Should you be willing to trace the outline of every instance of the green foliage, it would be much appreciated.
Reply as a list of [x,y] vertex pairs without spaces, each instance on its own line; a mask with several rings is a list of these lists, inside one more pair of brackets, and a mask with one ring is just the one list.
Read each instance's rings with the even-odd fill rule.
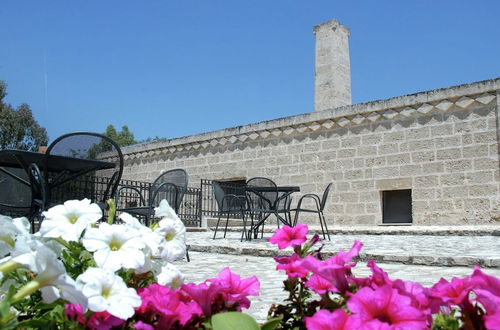
[[234,329],[245,330],[259,330],[260,328],[256,321],[250,316],[246,314],[239,312],[229,312],[225,313],[221,313],[214,315],[211,319],[212,330],[230,330]]
[[9,104],[4,103],[3,100],[7,93],[7,85],[4,81],[0,80],[0,149],[17,149],[33,151],[37,151],[39,146],[47,145],[48,139],[45,128],[39,126],[38,122],[34,118],[30,107],[26,104],[22,104],[15,109]]
[[434,330],[458,330],[460,327],[459,319],[456,316],[455,310],[454,310],[449,314],[445,314],[441,313],[437,314],[437,315],[433,321],[431,329]]
[[204,324],[207,329],[220,330],[230,330],[234,329],[243,330],[273,330],[277,328],[280,324],[280,319],[278,318],[269,320],[265,323],[263,325],[259,326],[255,319],[248,315],[240,312],[227,312],[223,313],[220,313],[213,315],[209,322]]
[[86,270],[90,267],[97,267],[91,253],[85,249],[81,243],[77,242],[67,242],[67,249],[62,250],[61,254],[62,260],[64,264],[68,274],[71,278],[75,278]]
[[135,139],[134,135],[129,129],[126,125],[122,126],[121,131],[118,132],[114,126],[110,124],[111,125],[108,125],[105,132],[104,131],[104,135],[110,138],[116,142],[120,147],[122,147],[130,145],[137,144],[137,142]]

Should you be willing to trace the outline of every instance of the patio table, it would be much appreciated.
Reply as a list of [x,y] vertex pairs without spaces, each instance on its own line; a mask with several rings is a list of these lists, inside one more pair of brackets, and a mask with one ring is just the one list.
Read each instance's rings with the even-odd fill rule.
[[[279,214],[277,209],[279,201],[285,199],[289,196],[294,192],[300,192],[300,186],[278,186],[274,187],[266,186],[245,186],[245,191],[253,192],[262,198],[265,198],[263,194],[267,192],[272,192],[283,193],[275,202],[272,206],[271,213],[267,214],[263,219],[261,219],[255,224],[252,223],[250,231],[254,233],[254,237],[257,238],[259,228],[272,213],[276,216],[277,220],[288,226],[292,226],[294,224],[288,221]],[[251,238],[251,235],[248,236]]]
[[53,188],[63,183],[70,181],[91,171],[114,168],[116,164],[109,162],[84,159],[53,155],[49,155],[42,153],[21,150],[9,149],[0,150],[0,171],[1,171],[28,186],[31,185],[29,181],[20,177],[8,169],[10,168],[24,169],[30,178],[29,169],[30,165],[34,164],[40,169],[42,173],[48,173],[55,175],[49,179],[44,177],[45,186],[43,189]]

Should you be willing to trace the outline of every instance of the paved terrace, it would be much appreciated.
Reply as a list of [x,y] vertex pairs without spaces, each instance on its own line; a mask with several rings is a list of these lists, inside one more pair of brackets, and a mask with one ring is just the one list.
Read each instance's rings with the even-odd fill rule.
[[[417,281],[429,287],[441,278],[463,277],[471,274],[473,265],[481,265],[488,274],[500,277],[500,226],[422,227],[413,226],[387,227],[375,227],[337,228],[331,231],[331,241],[326,241],[323,250],[327,256],[341,249],[350,249],[355,239],[362,241],[364,245],[361,251],[358,265],[354,270],[355,276],[365,276],[371,273],[364,262],[369,259],[375,259],[391,278],[400,278],[404,280]],[[282,282],[285,278],[284,272],[275,271],[275,263],[271,256],[290,252],[290,248],[284,251],[280,251],[266,240],[273,234],[269,231],[264,233],[264,238],[240,242],[241,233],[232,228],[223,239],[223,231],[218,233],[217,240],[212,240],[213,232],[209,229],[203,229],[187,232],[187,243],[190,248],[191,262],[181,261],[177,264],[186,277],[186,281],[198,283],[217,274],[223,267],[228,266],[243,277],[256,275],[261,282],[261,296],[252,298],[252,306],[247,312],[261,321],[265,320],[270,305],[274,302],[281,302],[287,297],[282,288]]]

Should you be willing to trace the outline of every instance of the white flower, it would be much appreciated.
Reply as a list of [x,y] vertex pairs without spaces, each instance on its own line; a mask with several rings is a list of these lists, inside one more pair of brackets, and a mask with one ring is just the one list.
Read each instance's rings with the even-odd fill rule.
[[18,231],[16,227],[13,223],[11,218],[7,216],[0,215],[0,257],[4,257],[10,253],[14,247],[15,243],[15,238],[18,233]]
[[11,260],[28,268],[35,273],[39,273],[40,262],[38,260],[38,252],[48,250],[55,255],[53,251],[46,246],[34,236],[18,236],[16,240],[14,248],[11,252],[10,257],[6,258],[6,260]]
[[157,276],[157,280],[158,284],[170,287],[170,288],[175,289],[179,288],[183,284],[184,280],[183,274],[179,271],[177,267],[167,262],[167,264],[161,268],[161,272]]
[[158,249],[161,241],[161,238],[148,227],[142,224],[134,217],[127,213],[122,213],[119,217],[125,224],[128,228],[139,231],[142,239],[145,243],[149,249],[149,255],[153,254],[157,254]]
[[82,201],[74,200],[67,201],[62,205],[58,205],[51,208],[47,211],[43,212],[45,218],[41,224],[40,232],[43,237],[55,238],[60,237],[67,241],[77,241],[80,239],[82,232],[95,222],[102,218],[102,212],[99,206],[96,203],[90,204],[90,200],[84,198]]
[[8,255],[14,249],[16,238],[19,236],[30,236],[29,230],[30,226],[28,219],[24,217],[12,219],[11,217],[0,215],[0,258]]
[[[50,303],[61,297],[73,303],[81,304],[86,310],[87,301],[86,297],[75,287],[75,282],[66,274],[66,270],[63,264],[57,257],[53,251],[44,245],[38,245],[34,256],[34,264],[29,264],[31,270],[37,274],[31,285],[27,285],[23,287],[14,295],[14,299],[25,297],[38,289],[42,290],[42,297],[45,302]],[[21,258],[13,258],[12,260],[17,262],[22,261]]]
[[146,246],[144,242],[141,238],[140,232],[123,225],[110,225],[106,223],[101,223],[99,228],[89,228],[82,239],[82,243],[88,251],[94,252],[94,259],[99,267],[115,271],[121,268],[132,269],[137,269],[144,266],[145,260],[145,256],[142,250]]
[[134,315],[134,308],[141,306],[141,300],[139,296],[133,288],[128,288],[121,277],[106,269],[96,268],[90,267],[84,273],[78,276],[77,280],[77,286],[88,299],[88,308],[92,311],[98,312],[106,310],[111,314],[121,319],[125,320]]
[[158,223],[159,227],[154,232],[161,237],[160,247],[159,254],[164,260],[171,261],[181,258],[186,254],[185,237],[185,232],[186,230],[184,224],[179,220],[175,220],[164,218]]
[[165,218],[175,220],[180,220],[178,216],[173,209],[169,204],[167,200],[164,199],[160,202],[159,207],[155,208],[155,217],[160,218]]
[[52,285],[41,288],[42,298],[45,303],[51,303],[55,301],[60,298],[64,299],[72,303],[81,305],[84,310],[88,309],[87,308],[88,300],[83,294],[76,286],[76,282],[70,277],[66,274],[62,274],[56,279],[52,283]]

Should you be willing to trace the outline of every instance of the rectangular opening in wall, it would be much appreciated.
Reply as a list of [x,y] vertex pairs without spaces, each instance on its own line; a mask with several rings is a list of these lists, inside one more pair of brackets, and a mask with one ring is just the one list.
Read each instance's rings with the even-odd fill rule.
[[406,190],[398,190],[382,191],[383,215],[383,224],[405,224],[412,223],[412,209],[411,188]]

